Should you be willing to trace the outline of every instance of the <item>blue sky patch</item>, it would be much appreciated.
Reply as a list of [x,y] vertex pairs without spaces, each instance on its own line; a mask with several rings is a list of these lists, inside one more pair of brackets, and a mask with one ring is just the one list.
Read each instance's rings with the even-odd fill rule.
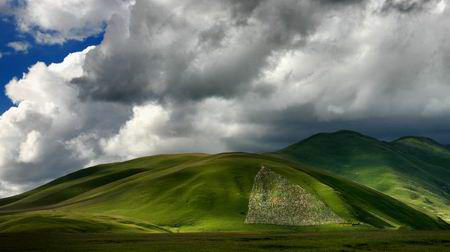
[[[17,32],[15,21],[11,18],[0,19],[0,52],[2,56],[0,58],[0,88],[3,90],[0,93],[0,115],[7,110],[13,105],[8,97],[6,97],[4,89],[6,84],[15,77],[20,78],[24,73],[28,72],[28,68],[40,61],[48,64],[61,62],[70,53],[80,51],[91,45],[98,45],[103,39],[103,34],[88,38],[83,41],[68,41],[61,45],[40,45],[35,42],[33,38],[29,35]],[[30,47],[27,52],[17,52],[8,45],[9,43],[18,41],[28,43]]]

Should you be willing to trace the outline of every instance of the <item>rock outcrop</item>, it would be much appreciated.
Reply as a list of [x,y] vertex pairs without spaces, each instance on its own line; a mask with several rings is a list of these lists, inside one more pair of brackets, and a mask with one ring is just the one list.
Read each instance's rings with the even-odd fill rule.
[[323,202],[297,184],[290,183],[288,179],[263,166],[256,176],[252,191],[250,196],[248,213],[245,222],[249,224],[266,224],[287,225],[298,226],[328,224],[341,223],[345,222],[338,216]]

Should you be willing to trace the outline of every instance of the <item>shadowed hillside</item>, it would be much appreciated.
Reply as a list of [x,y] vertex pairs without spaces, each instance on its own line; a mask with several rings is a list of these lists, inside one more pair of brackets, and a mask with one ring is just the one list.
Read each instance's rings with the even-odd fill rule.
[[292,145],[278,152],[277,156],[293,160],[298,163],[326,170],[332,173],[352,180],[375,189],[411,205],[422,211],[437,215],[446,220],[450,220],[450,150],[444,146],[431,139],[422,137],[404,137],[392,142],[385,142],[351,131],[341,131],[333,133],[323,133],[315,135],[298,143]]

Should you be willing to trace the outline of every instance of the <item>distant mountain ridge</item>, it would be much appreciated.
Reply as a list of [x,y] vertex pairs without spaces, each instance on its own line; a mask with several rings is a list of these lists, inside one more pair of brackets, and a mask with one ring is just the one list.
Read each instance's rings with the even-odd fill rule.
[[381,141],[354,131],[343,130],[331,133],[322,133],[318,134],[278,151],[276,155],[304,164],[310,165],[350,179],[403,201],[421,210],[435,214],[446,220],[450,220],[450,150],[445,146],[430,138],[409,136],[400,138],[391,142]]

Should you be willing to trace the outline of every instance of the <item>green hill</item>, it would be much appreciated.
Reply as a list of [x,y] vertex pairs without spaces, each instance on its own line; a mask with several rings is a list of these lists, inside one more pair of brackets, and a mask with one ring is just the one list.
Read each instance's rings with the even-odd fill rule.
[[375,189],[404,202],[418,209],[440,217],[446,221],[450,221],[450,150],[444,146],[431,139],[422,137],[404,137],[392,142],[380,141],[353,131],[341,131],[332,133],[320,133],[286,148],[273,155],[296,161],[300,164],[310,165],[352,180]]
[[[315,168],[266,155],[245,153],[225,153],[215,155],[197,154],[162,155],[142,158],[125,162],[101,165],[81,170],[63,177],[33,190],[17,196],[0,200],[0,232],[133,232],[192,232],[215,231],[269,231],[330,230],[383,228],[446,229],[449,225],[439,219],[423,213],[399,201],[374,190]],[[318,206],[328,215],[339,221],[334,224],[301,227],[263,224],[265,220],[256,220],[259,224],[246,224],[250,196],[253,192],[255,179],[263,164],[278,178],[269,183],[278,181],[277,190],[291,189],[305,194],[299,198],[312,206]],[[267,188],[262,191],[272,194],[270,204],[289,204],[289,201],[277,202],[281,196],[277,196],[277,192]],[[287,206],[295,212],[298,206]],[[283,192],[285,197],[290,197],[288,192]],[[334,160],[340,164],[346,160]]]

